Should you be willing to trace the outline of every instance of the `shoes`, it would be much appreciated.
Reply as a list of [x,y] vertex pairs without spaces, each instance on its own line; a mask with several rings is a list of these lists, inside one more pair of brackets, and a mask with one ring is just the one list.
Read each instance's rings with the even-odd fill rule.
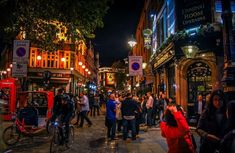
[[88,124],[88,127],[91,127],[92,125],[92,123]]

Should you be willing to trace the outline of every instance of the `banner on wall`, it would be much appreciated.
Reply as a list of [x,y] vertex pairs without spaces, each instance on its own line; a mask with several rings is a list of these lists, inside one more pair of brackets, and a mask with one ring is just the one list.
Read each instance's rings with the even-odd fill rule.
[[129,56],[129,76],[141,76],[143,75],[142,64],[142,56]]

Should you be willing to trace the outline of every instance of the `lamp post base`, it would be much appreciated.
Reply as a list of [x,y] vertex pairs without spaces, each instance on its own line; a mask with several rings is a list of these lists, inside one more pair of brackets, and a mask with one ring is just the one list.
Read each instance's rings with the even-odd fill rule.
[[223,84],[224,92],[226,97],[225,97],[227,101],[228,102],[232,100],[235,100],[235,66],[229,66],[225,68],[224,71],[224,75],[222,80]]

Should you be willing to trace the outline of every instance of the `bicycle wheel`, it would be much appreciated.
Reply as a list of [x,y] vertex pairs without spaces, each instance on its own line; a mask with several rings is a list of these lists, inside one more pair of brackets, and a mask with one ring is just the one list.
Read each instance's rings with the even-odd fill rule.
[[58,129],[55,129],[54,132],[54,134],[51,141],[50,146],[50,153],[58,153],[59,151],[59,147],[61,139],[60,134]]
[[16,127],[12,125],[12,126],[7,127],[3,132],[2,137],[3,141],[5,144],[11,146],[9,145],[13,145],[15,144],[19,141],[20,137],[20,134],[18,129],[16,128],[18,127]]
[[68,142],[66,144],[67,147],[71,147],[74,142],[74,128],[71,124],[69,127],[69,131]]

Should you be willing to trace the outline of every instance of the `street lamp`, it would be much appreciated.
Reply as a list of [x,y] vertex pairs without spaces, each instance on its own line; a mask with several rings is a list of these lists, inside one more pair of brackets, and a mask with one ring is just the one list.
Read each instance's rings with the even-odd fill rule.
[[226,95],[227,100],[234,100],[235,98],[235,45],[233,32],[232,17],[231,5],[231,1],[227,0],[222,0],[222,9],[223,29],[223,38],[224,58],[224,70],[223,77],[222,81],[224,82],[224,91]]
[[[137,43],[134,37],[133,38],[133,34],[132,37],[128,42],[128,43],[131,48],[131,50],[129,54],[130,56],[133,55],[133,49],[132,51],[133,48]],[[133,76],[129,76],[131,77],[131,88],[130,89],[132,93],[133,83]],[[129,64],[130,64],[130,63],[129,62]],[[130,70],[129,71],[130,73]]]
[[[133,38],[133,34],[132,37],[128,42],[128,43],[131,48],[132,49],[137,43],[134,37]],[[132,52],[132,51],[131,50],[131,52]]]
[[70,93],[73,91],[74,87],[74,77],[73,73],[74,69],[72,66],[70,69],[71,75],[70,88]]

